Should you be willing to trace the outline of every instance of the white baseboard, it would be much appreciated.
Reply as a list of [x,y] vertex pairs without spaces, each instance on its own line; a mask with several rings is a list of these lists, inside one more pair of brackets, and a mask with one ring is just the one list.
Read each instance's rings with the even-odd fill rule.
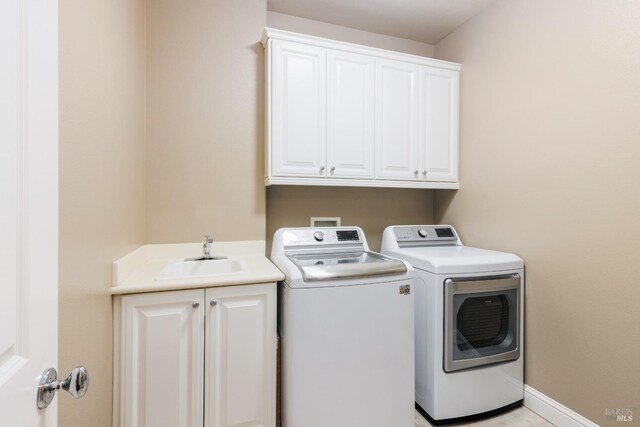
[[598,425],[535,389],[525,384],[524,387],[524,406],[553,424],[559,427],[599,427]]

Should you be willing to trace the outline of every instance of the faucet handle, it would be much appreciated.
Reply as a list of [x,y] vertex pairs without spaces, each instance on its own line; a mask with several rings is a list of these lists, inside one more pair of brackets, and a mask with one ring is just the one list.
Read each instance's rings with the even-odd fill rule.
[[206,234],[205,237],[205,243],[209,243],[209,244],[213,243],[213,239],[210,235]]

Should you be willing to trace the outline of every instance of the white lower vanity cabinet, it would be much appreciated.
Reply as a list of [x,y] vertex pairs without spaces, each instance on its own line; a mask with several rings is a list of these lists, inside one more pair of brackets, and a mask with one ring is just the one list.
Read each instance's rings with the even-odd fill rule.
[[223,427],[246,426],[275,427],[276,389],[276,283],[244,285],[122,295],[114,297],[114,427]]

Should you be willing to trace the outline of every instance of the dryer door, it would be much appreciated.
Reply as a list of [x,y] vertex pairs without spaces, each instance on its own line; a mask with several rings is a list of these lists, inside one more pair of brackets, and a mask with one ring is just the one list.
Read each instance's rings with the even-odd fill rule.
[[446,372],[450,372],[473,367],[516,359],[520,357],[519,332],[521,280],[519,274],[514,275],[453,279],[444,280],[445,334],[444,338],[443,367]]

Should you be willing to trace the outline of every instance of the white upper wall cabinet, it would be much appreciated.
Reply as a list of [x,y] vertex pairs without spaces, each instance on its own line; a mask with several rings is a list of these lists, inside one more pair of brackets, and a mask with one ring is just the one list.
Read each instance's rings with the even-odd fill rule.
[[418,153],[419,149],[418,132],[418,77],[419,65],[392,60],[377,59],[376,64],[376,108],[375,121],[376,179],[407,180],[416,180],[418,176]]
[[319,177],[325,176],[326,146],[326,49],[278,40],[273,43],[274,52],[273,59],[273,84],[270,109],[273,119],[273,140],[279,142],[272,145],[273,173],[279,176],[296,176]]
[[266,84],[267,92],[266,125],[266,185],[313,185],[458,189],[458,93],[460,64],[266,28],[262,41],[266,49]]
[[458,182],[458,105],[459,72],[423,66],[420,69],[420,136],[420,156],[419,165],[421,178],[430,181],[439,181]]
[[374,70],[375,65],[374,58],[364,55],[346,52],[329,50],[327,56],[327,156],[328,176],[335,178],[355,178],[372,179],[374,175]]

